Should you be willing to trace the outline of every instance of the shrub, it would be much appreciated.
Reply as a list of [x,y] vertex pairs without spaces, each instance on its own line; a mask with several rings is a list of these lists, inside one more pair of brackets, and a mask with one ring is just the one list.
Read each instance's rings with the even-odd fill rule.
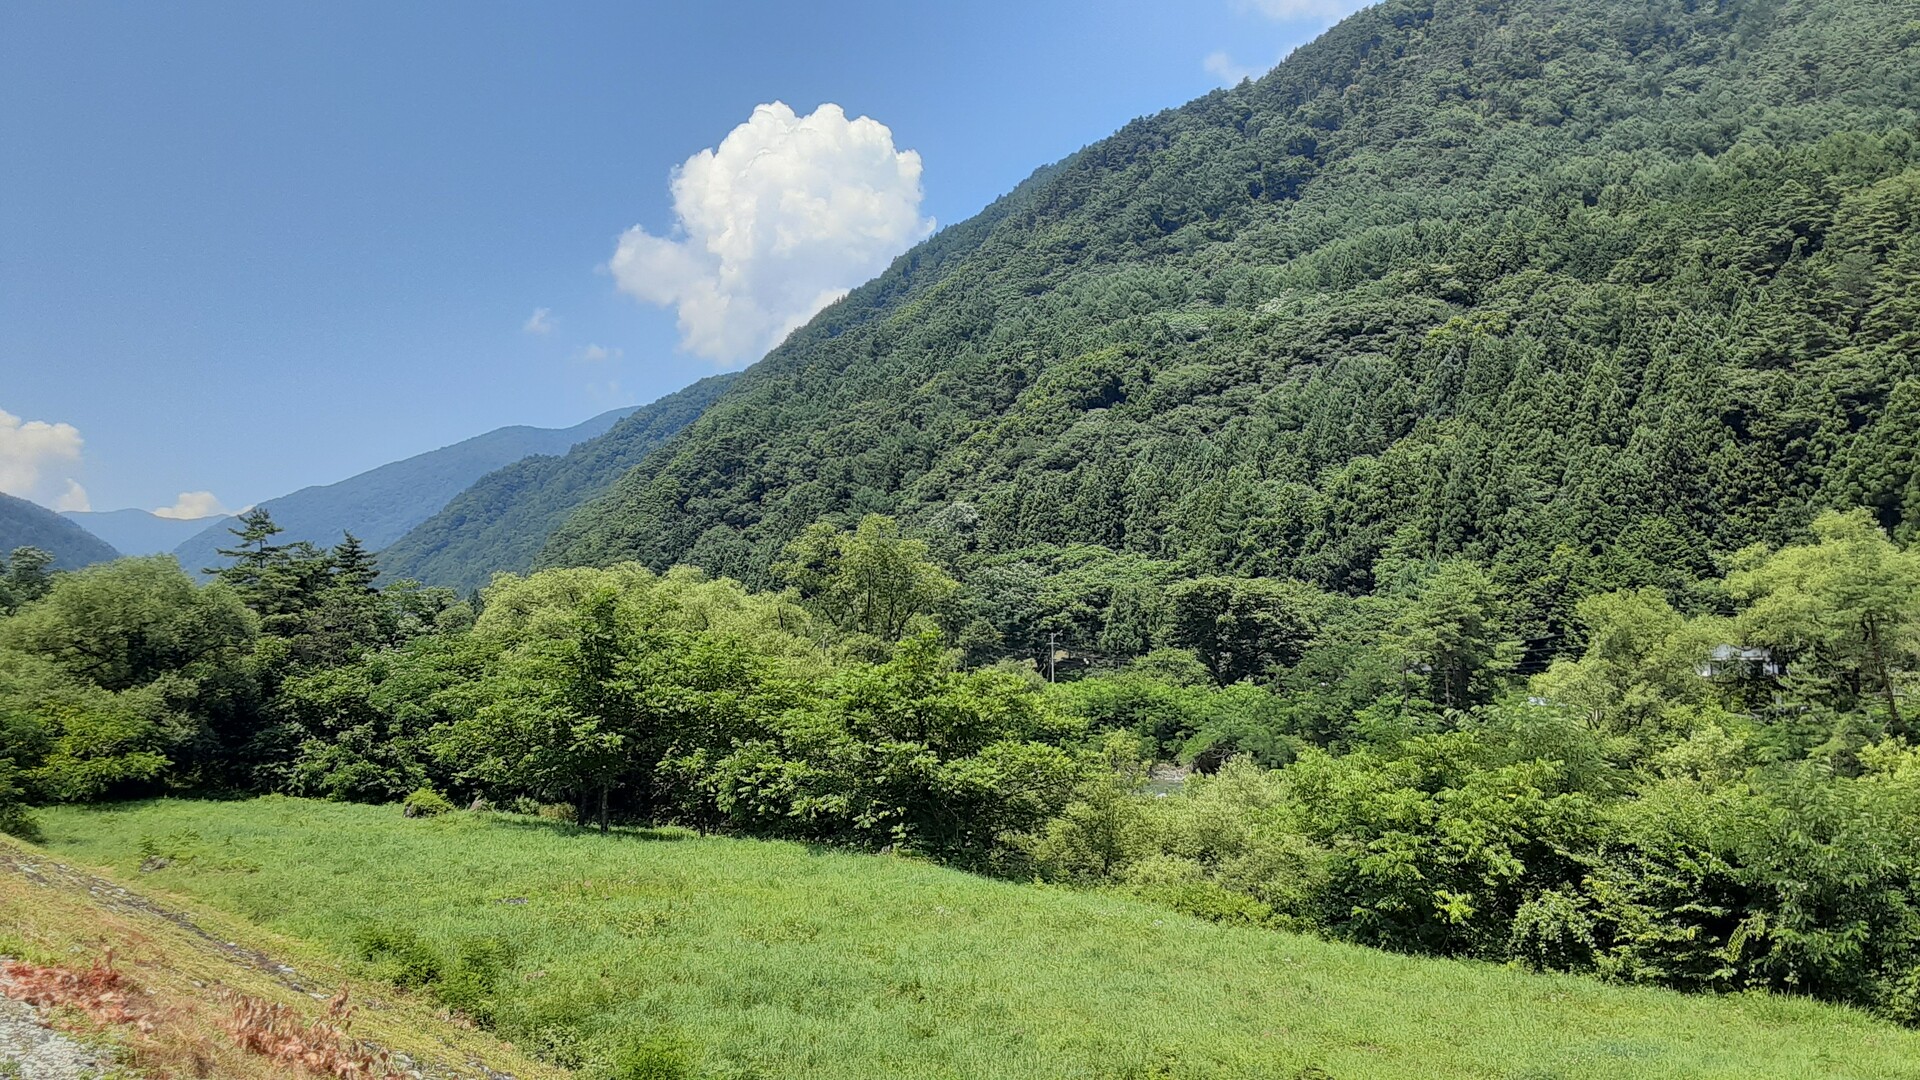
[[1521,905],[1514,916],[1509,937],[1508,954],[1535,969],[1561,971],[1583,970],[1592,967],[1597,920],[1585,898],[1571,889],[1555,889],[1541,892]]
[[605,1066],[588,1074],[599,1080],[686,1080],[693,1075],[692,1054],[681,1040],[666,1034],[655,1033],[646,1037],[617,1044],[607,1059]]
[[20,783],[19,773],[10,757],[0,756],[0,832],[28,841],[39,841],[42,837],[25,804],[25,793]]
[[402,803],[404,814],[409,817],[429,817],[454,811],[455,807],[449,800],[429,787],[422,787],[409,794]]
[[38,842],[44,838],[35,821],[24,806],[17,803],[0,802],[0,833],[31,842]]
[[494,991],[501,978],[510,966],[513,958],[510,944],[501,938],[487,937],[466,940],[459,945],[453,962],[433,988],[434,996],[445,1005],[462,1013],[484,1026],[492,1027],[495,1017]]
[[1236,892],[1206,878],[1201,866],[1191,860],[1165,855],[1155,855],[1142,860],[1127,868],[1121,878],[1129,892],[1182,913],[1215,922],[1246,925],[1267,925],[1275,919],[1271,906],[1243,893]]
[[562,803],[552,803],[538,806],[536,812],[540,818],[550,821],[569,824],[577,824],[577,811],[573,805]]
[[446,966],[441,956],[409,929],[367,925],[354,933],[353,943],[360,959],[373,964],[379,977],[401,988],[417,989],[442,981],[445,975]]

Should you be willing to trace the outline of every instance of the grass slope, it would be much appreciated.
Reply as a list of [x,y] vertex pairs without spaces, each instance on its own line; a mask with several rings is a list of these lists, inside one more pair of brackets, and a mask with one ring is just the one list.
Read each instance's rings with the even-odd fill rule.
[[[221,1025],[230,1008],[228,992],[290,1007],[308,1021],[321,1013],[316,999],[346,986],[356,1007],[349,1033],[405,1057],[425,1080],[559,1080],[563,1072],[528,1058],[494,1038],[386,987],[355,979],[317,948],[274,935],[186,901],[158,905],[116,882],[78,871],[30,845],[0,837],[0,956],[82,971],[112,951],[114,967],[127,982],[127,1005],[150,1021],[146,1031],[131,1025],[96,1025],[72,1010],[53,1014],[55,1023],[89,1042],[115,1046],[117,1062],[129,1069],[112,1075],[150,1078],[210,1076],[230,1080],[285,1080],[292,1072],[238,1048]],[[13,1076],[6,1061],[0,1061],[0,1077]]]
[[112,546],[75,522],[26,500],[0,493],[0,555],[21,547],[35,547],[54,555],[54,566],[63,569],[77,569],[93,563],[112,560],[119,554]]
[[500,1035],[590,1067],[599,1048],[625,1034],[686,1046],[697,1077],[1558,1077],[1920,1077],[1920,1036],[1841,1009],[1772,996],[1692,997],[1473,964],[1399,956],[1302,937],[1201,923],[1128,899],[988,880],[913,862],[762,842],[633,830],[607,837],[527,818],[463,814],[409,821],[394,810],[275,798],[230,803],[173,801],[43,812],[48,845],[66,857],[131,872],[150,851],[181,847],[204,854],[140,877],[144,886],[183,894],[346,955],[363,928],[410,929],[443,951],[480,936],[510,940],[518,951],[498,993]]
[[711,376],[626,415],[606,433],[576,445],[562,455],[533,455],[489,473],[381,552],[381,564],[389,579],[411,578],[429,584],[470,590],[486,586],[496,571],[528,572],[547,537],[577,508],[605,491],[627,471],[690,424],[732,383],[733,373]]

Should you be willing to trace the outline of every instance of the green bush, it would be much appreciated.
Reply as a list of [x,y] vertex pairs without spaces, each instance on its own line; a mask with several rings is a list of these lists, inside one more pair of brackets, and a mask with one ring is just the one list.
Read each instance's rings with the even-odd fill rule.
[[1243,893],[1234,891],[1205,877],[1203,868],[1197,862],[1172,856],[1158,855],[1144,859],[1128,868],[1122,879],[1125,888],[1133,894],[1176,911],[1215,922],[1245,925],[1268,925],[1274,922],[1275,914],[1271,906]]
[[353,935],[353,943],[360,959],[372,964],[378,977],[404,989],[419,989],[443,981],[446,973],[446,964],[438,952],[424,942],[411,929],[371,925],[362,928]]
[[12,760],[5,756],[0,756],[0,832],[30,841],[40,840],[41,836],[25,805],[25,793],[19,781],[19,773]]
[[494,936],[464,940],[457,948],[453,962],[432,988],[435,997],[450,1008],[462,1013],[486,1027],[492,1027],[495,1019],[495,992],[500,980],[512,963],[513,953],[510,943]]
[[588,1072],[596,1080],[685,1080],[694,1075],[693,1056],[688,1047],[678,1038],[663,1033],[655,1033],[643,1038],[636,1038],[616,1045],[603,1067]]
[[451,812],[455,809],[454,804],[433,789],[424,787],[415,790],[402,801],[403,811],[408,817],[429,817]]
[[17,803],[0,802],[0,833],[31,842],[40,841],[43,837],[34,819],[28,812],[26,807]]

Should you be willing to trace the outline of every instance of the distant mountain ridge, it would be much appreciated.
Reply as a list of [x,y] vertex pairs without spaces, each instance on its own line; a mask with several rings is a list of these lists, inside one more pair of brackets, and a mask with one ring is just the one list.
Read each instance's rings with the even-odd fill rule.
[[169,552],[191,537],[215,525],[223,526],[234,519],[226,514],[192,519],[166,518],[146,510],[134,508],[112,511],[67,511],[61,515],[107,542],[124,555],[145,555]]
[[622,475],[693,422],[734,383],[736,372],[712,376],[628,414],[603,435],[578,443],[561,456],[534,455],[487,474],[381,553],[381,565],[389,579],[413,578],[426,583],[468,589],[484,586],[496,571],[529,571],[546,538],[578,507],[609,489]]
[[20,547],[36,547],[54,556],[54,567],[61,569],[77,569],[94,563],[112,560],[120,554],[114,547],[76,523],[59,514],[26,500],[0,493],[0,554],[6,554]]
[[[380,550],[441,509],[447,502],[486,473],[531,455],[563,453],[575,444],[599,436],[635,409],[630,406],[603,413],[564,430],[509,426],[367,471],[332,484],[308,487],[261,503],[283,530],[280,542],[306,541],[330,547],[350,531],[370,549]],[[218,551],[232,542],[227,522],[205,527],[172,549],[185,568],[196,572],[222,564]]]

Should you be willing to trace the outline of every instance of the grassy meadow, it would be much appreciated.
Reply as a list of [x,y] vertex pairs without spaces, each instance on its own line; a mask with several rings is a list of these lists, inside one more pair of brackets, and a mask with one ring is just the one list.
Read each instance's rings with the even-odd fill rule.
[[45,811],[46,846],[66,860],[98,866],[152,894],[178,894],[328,950],[366,975],[420,984],[418,964],[442,964],[441,983],[490,1016],[498,1033],[539,1056],[596,1075],[716,1077],[1557,1077],[1920,1077],[1920,1036],[1842,1009],[1773,996],[1702,997],[1381,952],[1280,933],[1209,925],[1130,899],[988,880],[916,862],[671,831],[617,831],[609,836],[531,818],[460,813],[412,821],[395,810],[271,797],[241,802],[166,801]]

